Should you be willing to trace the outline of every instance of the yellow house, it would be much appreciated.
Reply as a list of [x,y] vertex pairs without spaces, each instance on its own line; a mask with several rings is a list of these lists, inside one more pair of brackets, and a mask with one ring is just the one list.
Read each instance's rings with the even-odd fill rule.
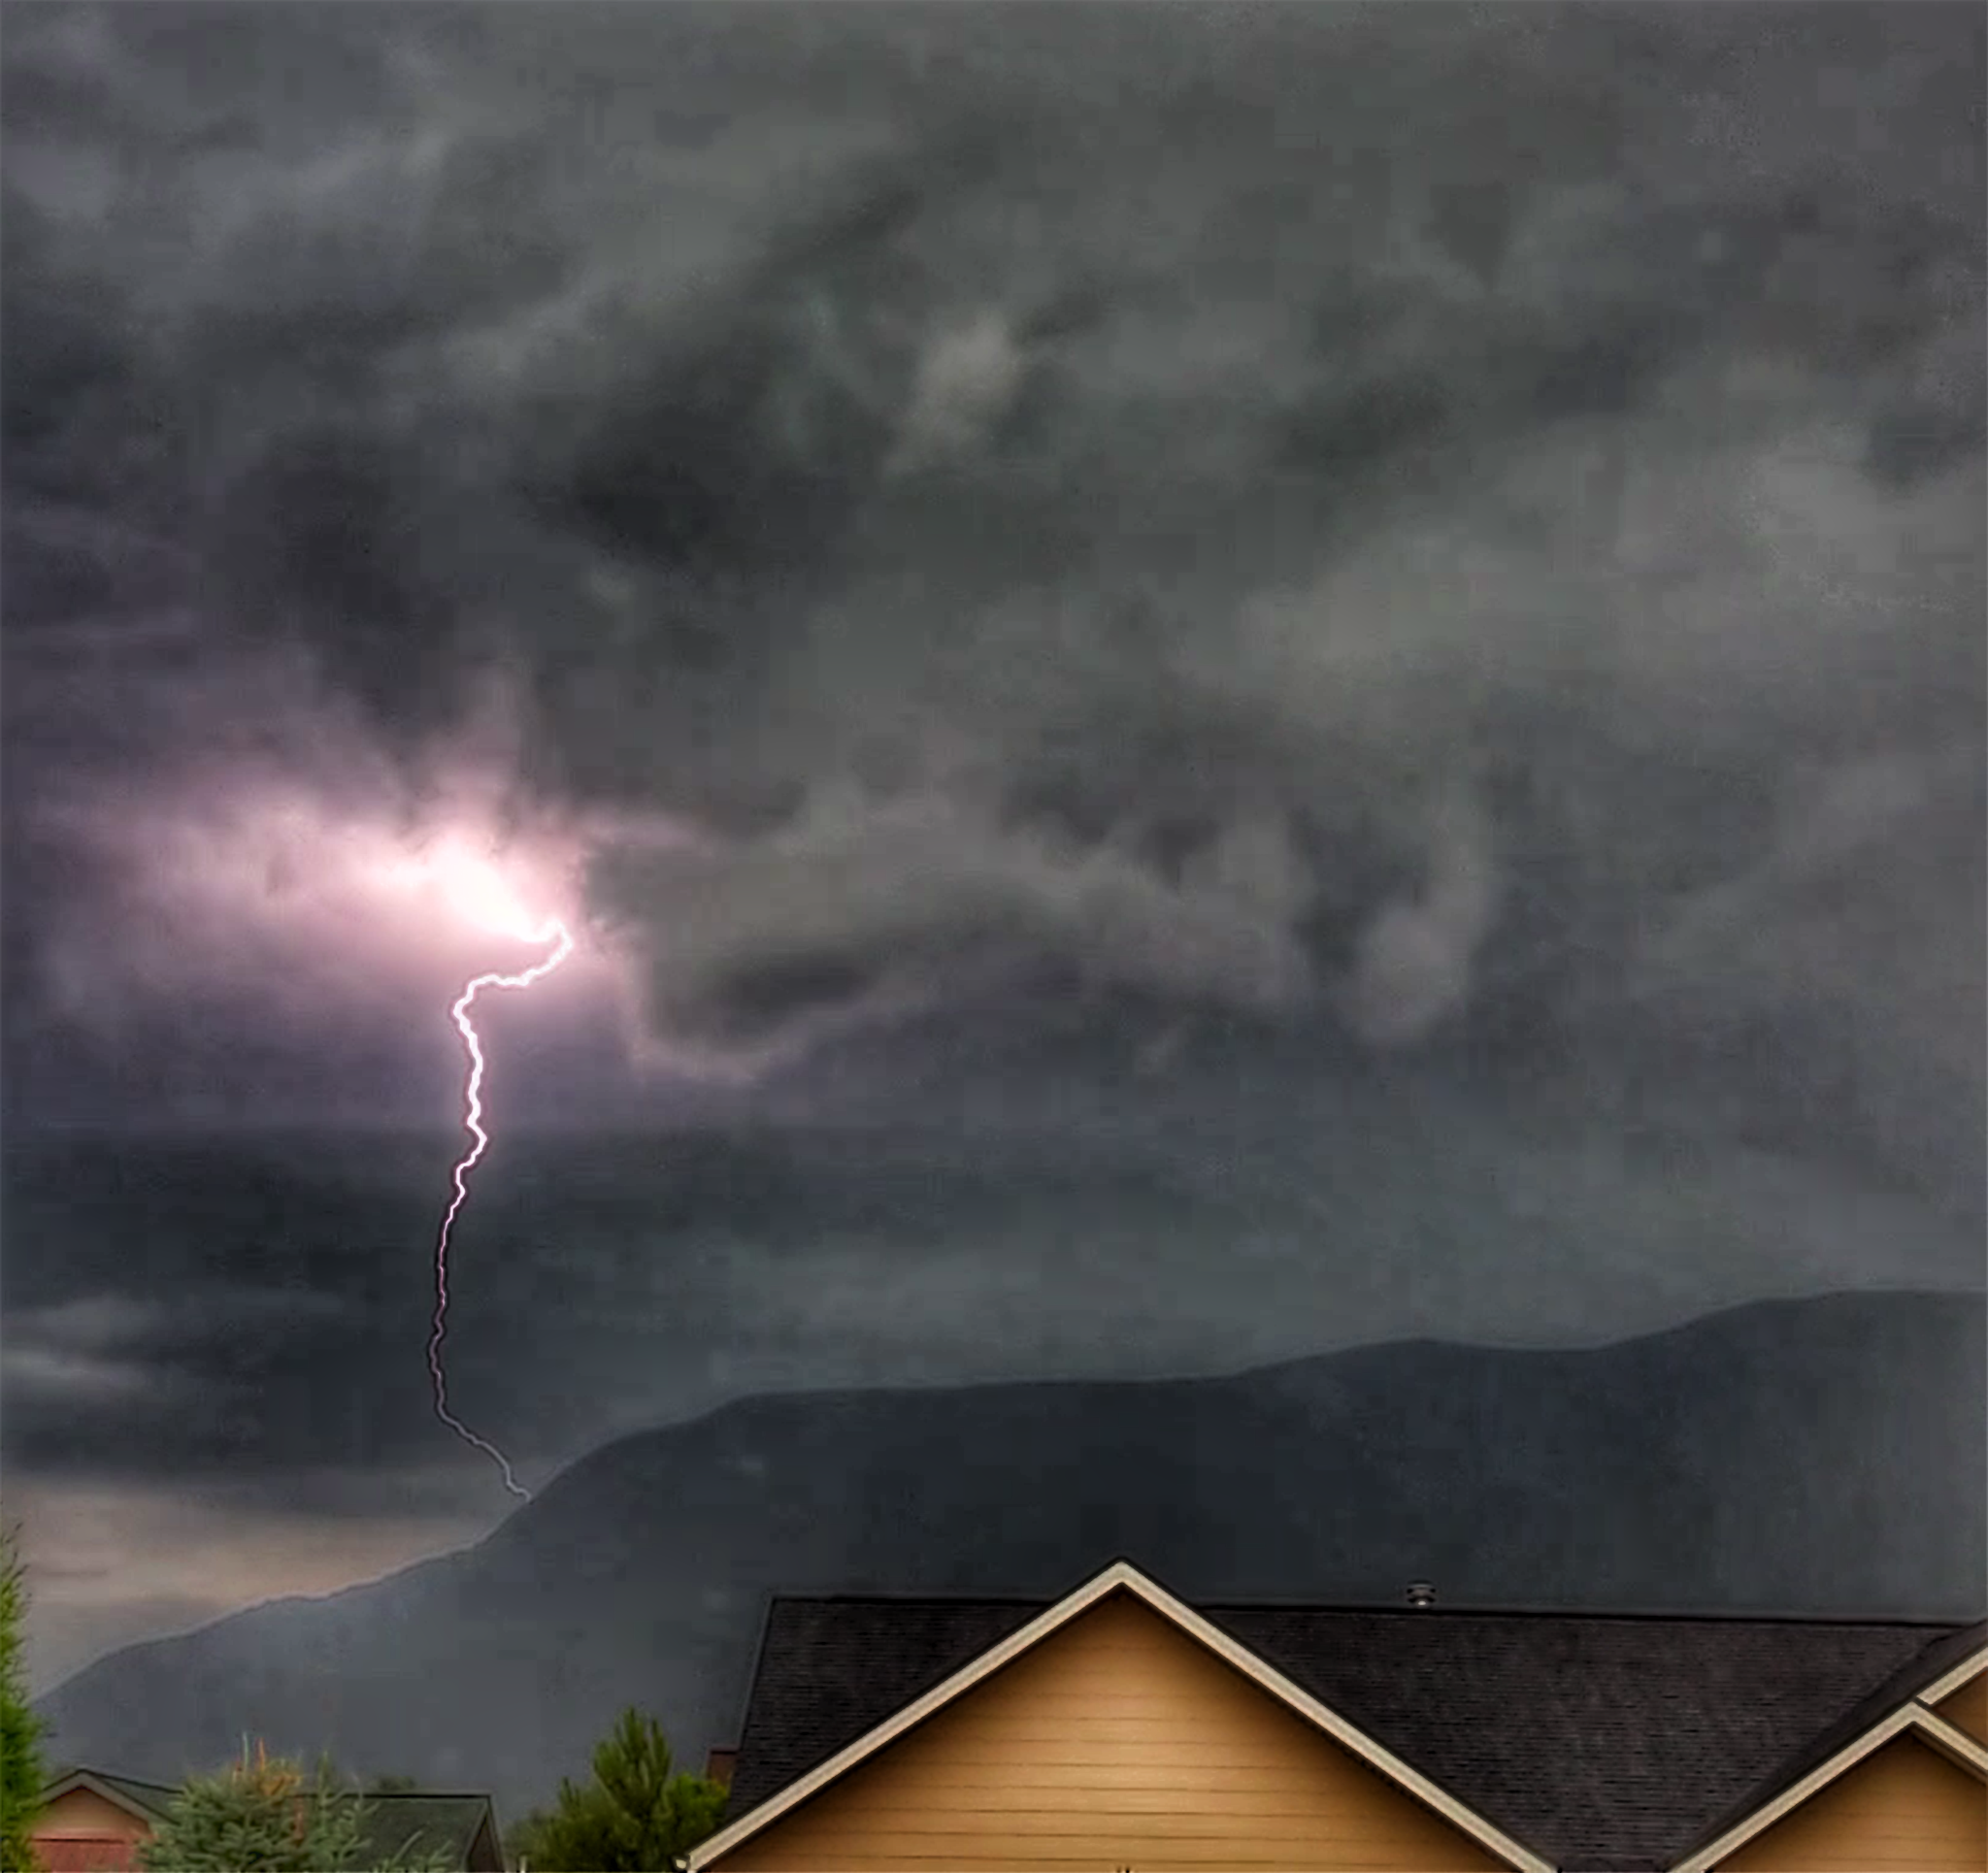
[[[1988,1760],[1962,1725],[1977,1689],[1983,1632],[1926,1623],[1712,1619],[1292,1606],[1190,1607],[1121,1561],[1046,1609],[1040,1602],[778,1597],[771,1606],[731,1785],[733,1821],[690,1857],[696,1873],[844,1873],[1247,1869],[1698,1873],[1823,1862],[1734,1858],[1846,1774],[1836,1758],[1905,1705],[1925,1702],[1926,1720],[1901,1719],[1913,1743],[1949,1732]],[[1924,1776],[1878,1791],[1915,1842],[1951,1839],[1963,1817],[1943,1784],[1927,1810]],[[1988,1830],[1976,1827],[1973,1859],[1909,1861],[1919,1873],[1953,1864],[1988,1871]],[[1847,1710],[1866,1719],[1856,1738],[1834,1736]],[[1959,1770],[1979,1810],[1980,1765]],[[1782,1805],[1739,1840],[1739,1830],[1773,1802]],[[1857,1758],[1876,1762],[1892,1731]],[[1868,1857],[1830,1865],[1889,1866]]]

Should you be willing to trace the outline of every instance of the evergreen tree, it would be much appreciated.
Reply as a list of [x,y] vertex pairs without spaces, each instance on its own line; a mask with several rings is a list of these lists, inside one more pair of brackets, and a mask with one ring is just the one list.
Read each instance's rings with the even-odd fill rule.
[[32,1869],[36,1864],[30,1831],[39,1808],[46,1777],[39,1748],[41,1726],[28,1702],[22,1650],[22,1627],[26,1607],[25,1580],[13,1531],[0,1528],[0,1868]]
[[215,1775],[187,1780],[141,1856],[148,1873],[320,1873],[351,1866],[358,1850],[357,1818],[349,1801],[340,1802],[322,1783],[311,1788],[294,1762],[271,1760],[259,1744],[255,1753]]
[[446,1863],[439,1856],[372,1855],[365,1848],[365,1825],[370,1810],[358,1793],[339,1785],[325,1764],[309,1780],[295,1762],[270,1758],[261,1747],[215,1776],[188,1780],[141,1853],[146,1873],[438,1873]]
[[583,1787],[563,1779],[553,1812],[533,1814],[513,1833],[514,1854],[535,1873],[670,1873],[689,1851],[717,1830],[726,1799],[724,1785],[701,1776],[673,1773],[672,1753],[656,1721],[629,1708],[593,1754],[593,1779]]

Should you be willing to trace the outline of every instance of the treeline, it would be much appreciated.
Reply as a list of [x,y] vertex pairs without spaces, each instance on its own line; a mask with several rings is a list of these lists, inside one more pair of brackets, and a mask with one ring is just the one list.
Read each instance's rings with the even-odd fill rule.
[[[403,1840],[381,1839],[380,1799],[417,1791],[412,1778],[385,1775],[362,1787],[322,1761],[313,1770],[245,1744],[242,1758],[215,1774],[187,1780],[139,1853],[145,1873],[458,1873],[461,1854],[414,1832]],[[509,1865],[535,1873],[674,1873],[689,1851],[717,1829],[727,1795],[723,1784],[676,1769],[661,1725],[654,1718],[629,1708],[592,1754],[590,1777],[580,1783],[563,1778],[553,1807],[529,1813],[509,1831],[505,1842]],[[0,1868],[6,1873],[38,1873],[32,1836],[47,1782],[38,1724],[28,1702],[22,1654],[25,1585],[13,1532],[0,1528]]]
[[508,1839],[513,1866],[524,1863],[531,1873],[666,1873],[719,1827],[726,1799],[725,1785],[703,1776],[674,1770],[671,1752],[659,1724],[630,1708],[593,1753],[591,1779],[580,1785],[563,1779],[554,1808],[526,1815]]
[[[436,1843],[417,1828],[401,1840],[381,1839],[377,1797],[414,1791],[408,1777],[380,1778],[363,1789],[321,1762],[312,1775],[294,1761],[245,1751],[243,1758],[215,1775],[188,1780],[139,1856],[145,1873],[461,1873],[460,1848]],[[691,1849],[716,1830],[726,1791],[713,1780],[675,1771],[669,1745],[656,1720],[630,1709],[593,1753],[591,1778],[581,1783],[563,1779],[555,1805],[524,1817],[506,1840],[508,1864],[536,1873],[674,1873]]]

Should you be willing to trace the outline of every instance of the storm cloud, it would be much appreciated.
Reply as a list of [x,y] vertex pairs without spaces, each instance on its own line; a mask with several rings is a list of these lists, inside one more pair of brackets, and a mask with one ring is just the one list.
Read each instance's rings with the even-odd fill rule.
[[[436,1012],[474,951],[378,904],[375,854],[475,821],[570,892],[584,957],[554,999],[503,1012],[508,1116],[654,1139],[619,1223],[561,1224],[586,1180],[493,1231],[479,1359],[535,1358],[504,1432],[545,1462],[606,1429],[788,1377],[1207,1368],[1406,1331],[1579,1337],[1815,1286],[1978,1285],[1984,1127],[1984,21],[1975,7],[102,7],[14,8],[4,69],[6,1069],[14,1123],[447,1125],[455,1063]],[[81,1223],[12,1198],[8,1434],[81,1468],[177,1384],[220,1400],[243,1343],[111,1308],[128,1284],[80,1251]],[[389,1421],[310,1418],[304,1373],[371,1371],[392,1306],[279,1230],[204,1262],[183,1218],[157,1253],[223,1313],[258,1283],[320,1298],[243,1396],[299,1400],[237,1443],[189,1407],[161,1461],[414,1462]],[[817,1165],[776,1223],[739,1170],[679,1215],[685,1127],[857,1128],[924,1167],[857,1202]],[[412,1195],[360,1227],[383,1245],[421,1232]]]

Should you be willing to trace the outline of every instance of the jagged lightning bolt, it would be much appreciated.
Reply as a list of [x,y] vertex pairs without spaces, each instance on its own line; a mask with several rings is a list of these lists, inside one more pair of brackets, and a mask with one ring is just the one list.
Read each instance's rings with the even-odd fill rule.
[[556,919],[532,935],[531,940],[553,943],[551,951],[533,967],[515,973],[484,972],[471,978],[451,1007],[451,1017],[463,1043],[468,1066],[464,1092],[465,1129],[472,1142],[452,1170],[453,1193],[440,1226],[436,1249],[436,1305],[427,1354],[437,1418],[466,1443],[488,1456],[499,1467],[507,1491],[528,1501],[530,1494],[516,1480],[510,1462],[498,1448],[471,1429],[449,1410],[442,1353],[449,1297],[447,1261],[452,1228],[468,1198],[468,1177],[491,1142],[482,1123],[481,1087],[486,1064],[471,1012],[478,994],[485,988],[521,990],[546,977],[567,960],[575,946],[568,928]]

